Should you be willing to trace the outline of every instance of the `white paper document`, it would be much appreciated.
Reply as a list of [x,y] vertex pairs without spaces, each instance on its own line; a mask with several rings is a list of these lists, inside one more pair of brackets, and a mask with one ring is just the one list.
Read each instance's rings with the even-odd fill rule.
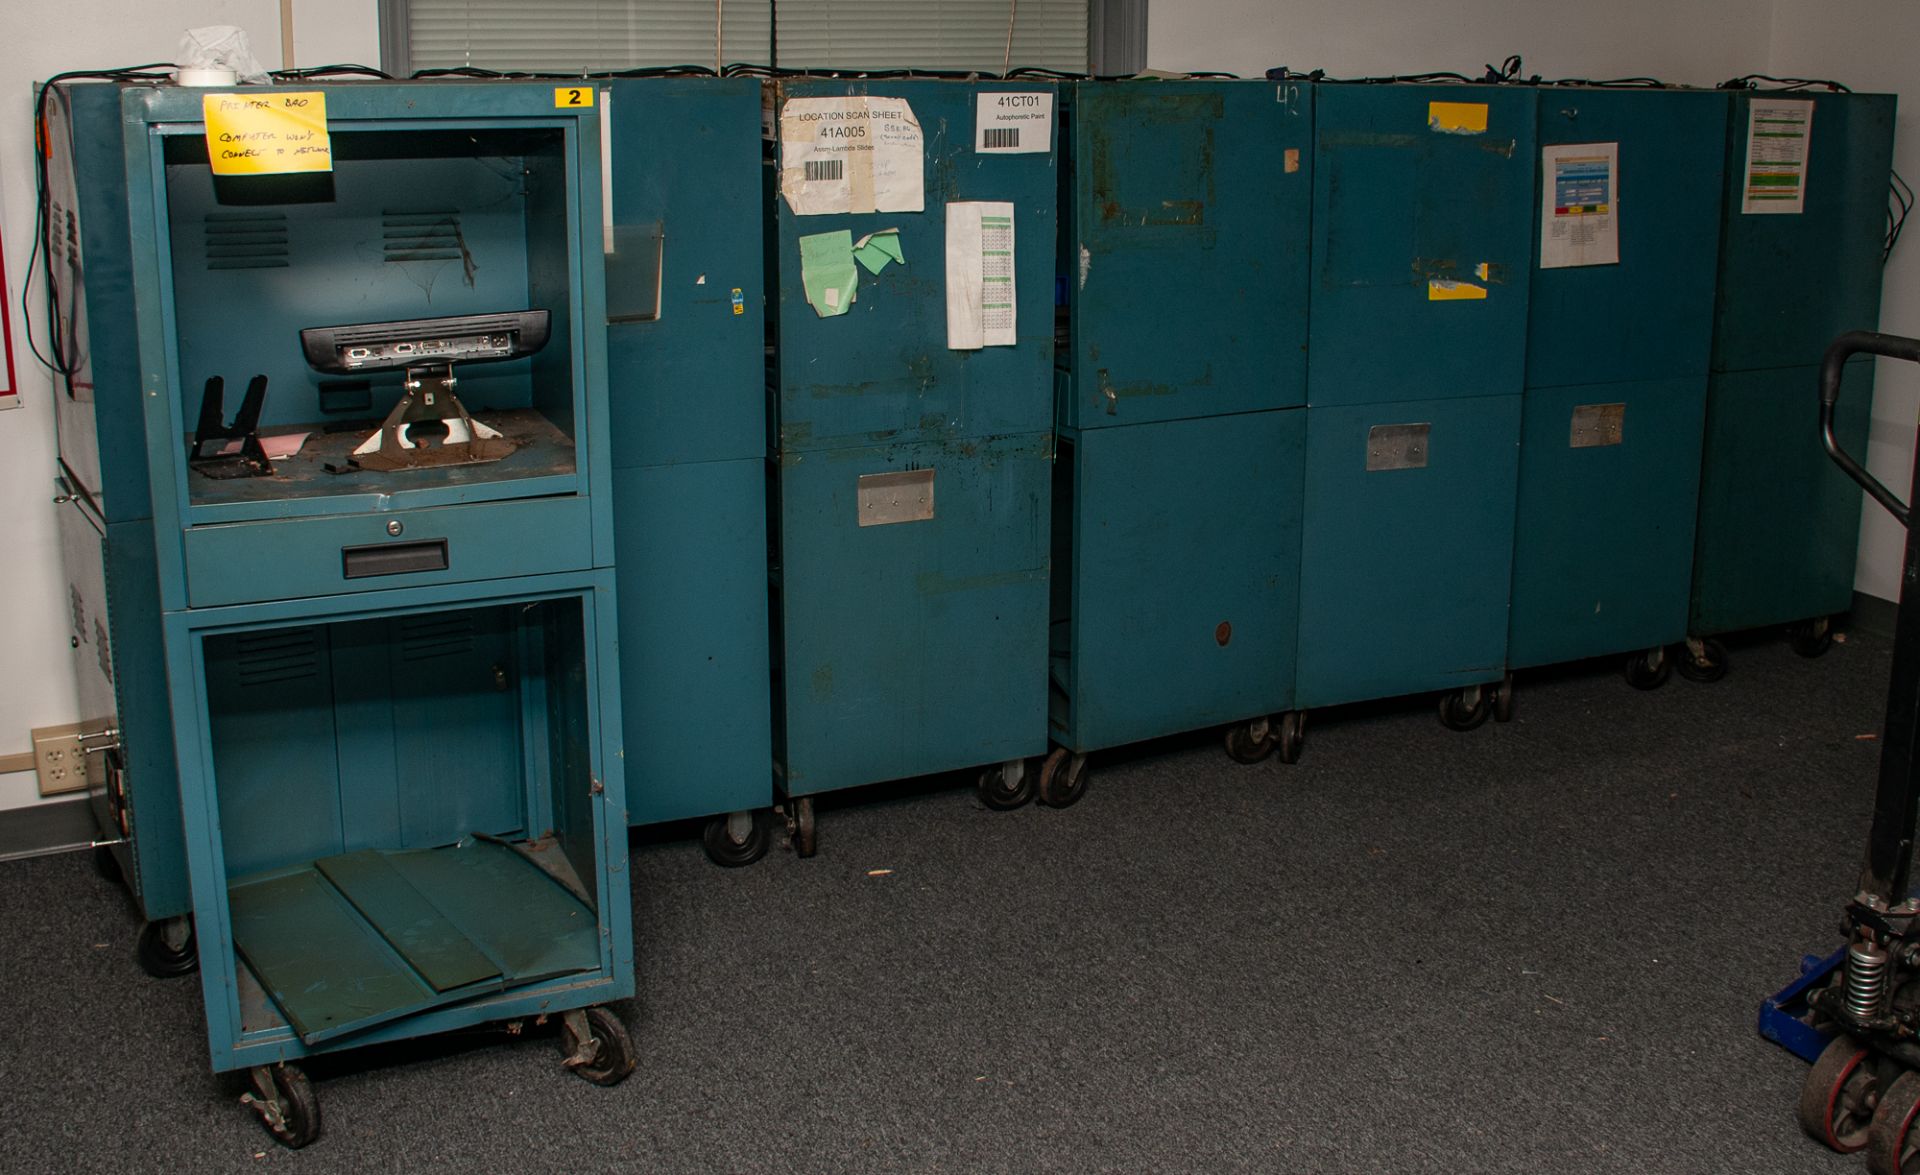
[[872,96],[790,98],[780,110],[781,192],[796,215],[924,210],[923,135],[911,107],[904,99]]
[[1542,201],[1540,263],[1542,269],[1614,264],[1619,262],[1618,218],[1619,214],[1618,142],[1550,145],[1542,150]]
[[1052,148],[1053,95],[1049,93],[980,92],[977,96],[975,146],[976,153],[1006,154],[1019,153],[1048,153]]
[[966,350],[990,346],[1016,345],[1013,204],[1009,202],[953,202],[946,205],[946,305],[948,348]]
[[1756,97],[1750,101],[1748,141],[1744,167],[1742,212],[1749,214],[1798,214],[1804,210],[1806,172],[1814,107],[1812,100],[1764,99]]

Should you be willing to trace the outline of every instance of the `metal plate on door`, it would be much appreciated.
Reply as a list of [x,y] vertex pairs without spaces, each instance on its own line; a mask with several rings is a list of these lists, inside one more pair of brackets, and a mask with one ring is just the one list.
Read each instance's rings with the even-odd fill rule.
[[1570,434],[1570,448],[1578,448],[1617,445],[1622,443],[1625,403],[1620,403],[1577,405],[1572,412]]
[[934,469],[926,469],[863,475],[857,481],[858,526],[864,527],[926,520],[934,518]]
[[1366,468],[1368,472],[1424,468],[1428,466],[1430,423],[1371,426],[1368,434]]

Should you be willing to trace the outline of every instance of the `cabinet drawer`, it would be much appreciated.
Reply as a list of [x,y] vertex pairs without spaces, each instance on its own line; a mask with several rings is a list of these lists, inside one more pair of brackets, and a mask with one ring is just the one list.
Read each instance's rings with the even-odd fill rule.
[[190,607],[197,607],[500,578],[592,567],[590,503],[582,498],[553,498],[440,507],[353,516],[271,520],[195,527],[184,536]]

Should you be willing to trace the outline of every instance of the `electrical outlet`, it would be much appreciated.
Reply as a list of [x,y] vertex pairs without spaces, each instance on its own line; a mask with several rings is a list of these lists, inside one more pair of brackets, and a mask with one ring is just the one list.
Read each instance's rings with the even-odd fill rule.
[[68,724],[31,730],[40,795],[45,796],[85,790],[87,785],[86,757],[80,741],[83,728],[81,724]]

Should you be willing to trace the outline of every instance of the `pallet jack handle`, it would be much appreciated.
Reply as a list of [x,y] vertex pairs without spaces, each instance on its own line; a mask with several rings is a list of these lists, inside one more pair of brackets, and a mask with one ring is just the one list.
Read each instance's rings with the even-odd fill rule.
[[1920,362],[1920,339],[1862,331],[1851,331],[1838,336],[1827,348],[1822,361],[1819,380],[1820,418],[1824,448],[1829,456],[1857,483],[1905,527],[1909,526],[1909,508],[1840,446],[1834,431],[1834,415],[1846,362],[1859,353]]
[[[1874,811],[1857,901],[1883,912],[1907,900],[1913,863],[1915,822],[1920,816],[1920,586],[1920,545],[1909,528],[1905,556]],[[1834,433],[1834,414],[1845,364],[1852,356],[1863,353],[1920,362],[1920,339],[1855,330],[1838,336],[1824,353],[1819,376],[1820,419],[1825,450],[1842,469],[1906,528],[1910,509],[1841,448]],[[1915,493],[1920,493],[1920,466],[1916,467]]]

